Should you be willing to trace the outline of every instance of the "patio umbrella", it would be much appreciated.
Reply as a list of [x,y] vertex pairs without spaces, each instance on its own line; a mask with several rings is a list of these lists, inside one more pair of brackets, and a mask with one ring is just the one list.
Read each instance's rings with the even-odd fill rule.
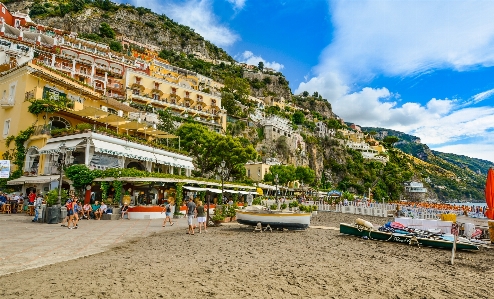
[[488,209],[487,208],[486,214],[487,218],[494,220],[494,169],[491,167],[488,171],[485,190],[485,196]]

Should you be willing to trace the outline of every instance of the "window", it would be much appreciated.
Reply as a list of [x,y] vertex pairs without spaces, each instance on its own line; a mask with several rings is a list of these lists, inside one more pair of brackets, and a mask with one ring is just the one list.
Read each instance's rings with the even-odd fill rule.
[[16,19],[15,22],[15,27],[19,27],[20,25],[20,19]]
[[9,96],[10,98],[14,98],[15,95],[16,83],[14,83],[10,85],[10,92]]
[[132,90],[133,95],[139,95],[139,90],[135,89]]
[[4,121],[3,136],[4,138],[8,136],[10,128],[10,124],[11,120],[9,119]]
[[50,117],[50,124],[52,129],[59,129],[70,128],[71,126],[70,122],[63,118],[58,116],[52,116],[54,117]]
[[247,173],[248,171],[247,176],[250,177],[250,169],[249,170],[248,168]]
[[159,101],[160,99],[160,95],[156,94],[153,94],[153,99]]

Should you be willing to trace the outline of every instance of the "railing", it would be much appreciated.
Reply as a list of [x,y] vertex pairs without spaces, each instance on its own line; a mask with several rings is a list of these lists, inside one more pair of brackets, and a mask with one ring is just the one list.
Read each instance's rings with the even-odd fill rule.
[[93,76],[94,80],[99,80],[104,82],[105,80],[105,78],[100,76],[95,75]]
[[33,136],[40,135],[51,135],[51,125],[47,125],[49,124],[45,125],[40,125],[35,127],[34,129]]
[[48,162],[46,163],[45,164],[43,174],[46,175],[60,174],[57,163],[52,162]]
[[3,108],[9,108],[14,106],[15,105],[15,101],[13,97],[11,95],[10,97],[4,98],[3,97],[0,101],[0,106]]

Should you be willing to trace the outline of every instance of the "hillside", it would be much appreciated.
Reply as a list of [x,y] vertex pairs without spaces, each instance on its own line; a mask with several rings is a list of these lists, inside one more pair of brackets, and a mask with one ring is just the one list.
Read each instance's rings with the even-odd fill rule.
[[[257,68],[247,71],[222,49],[213,44],[189,27],[176,23],[164,14],[159,15],[144,7],[137,7],[127,4],[117,4],[107,0],[37,0],[33,1],[15,0],[2,1],[13,11],[29,12],[30,17],[36,23],[72,32],[78,33],[79,37],[110,45],[112,49],[125,53],[131,49],[122,46],[121,42],[122,37],[142,44],[155,46],[158,50],[161,58],[168,60],[172,64],[193,71],[222,83],[227,77],[242,78],[251,86],[251,93],[255,96],[269,96],[289,98],[291,94],[287,79],[281,73],[263,72]],[[144,53],[145,50],[134,45],[130,48]]]
[[[318,92],[293,95],[286,79],[282,73],[264,69],[260,66],[248,66],[239,64],[222,49],[207,41],[189,27],[178,24],[165,15],[158,15],[148,9],[124,4],[115,4],[107,0],[48,0],[25,1],[10,0],[5,2],[11,10],[28,11],[34,22],[76,33],[80,37],[108,44],[113,51],[128,53],[133,50],[139,53],[150,53],[143,47],[121,42],[126,39],[156,47],[153,53],[173,65],[199,73],[223,84],[222,93],[222,105],[229,115],[226,134],[239,139],[239,143],[245,147],[251,144],[257,149],[258,160],[265,161],[274,158],[283,163],[298,166],[308,166],[314,173],[316,180],[308,183],[314,188],[337,189],[361,195],[372,191],[376,199],[388,198],[393,199],[406,198],[403,182],[412,180],[424,182],[429,191],[425,198],[442,200],[459,199],[483,200],[484,174],[492,164],[486,161],[432,151],[415,136],[392,130],[380,128],[362,128],[377,139],[368,141],[374,144],[388,136],[397,136],[400,140],[392,146],[385,143],[386,149],[373,158],[364,155],[363,146],[354,150],[346,146],[349,142],[338,129],[346,127],[332,109],[331,99],[324,99]],[[270,132],[277,130],[277,135],[268,135],[263,124],[269,118],[275,119]],[[167,117],[177,123],[194,123],[194,118]],[[207,176],[211,171],[207,169],[200,169],[198,164],[197,172]],[[171,127],[167,131],[179,135],[180,129]],[[144,108],[133,102],[135,109]],[[164,113],[160,120],[166,124]],[[203,157],[194,157],[197,161]]]

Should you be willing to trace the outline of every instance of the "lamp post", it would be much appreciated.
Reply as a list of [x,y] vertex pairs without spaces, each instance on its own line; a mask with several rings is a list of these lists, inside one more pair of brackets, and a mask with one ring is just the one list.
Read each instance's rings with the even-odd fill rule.
[[222,196],[221,200],[224,201],[224,178],[226,171],[226,167],[225,169],[226,163],[223,159],[220,165],[219,170],[221,178],[222,188],[222,193],[221,191]]
[[276,185],[275,196],[275,200],[277,204],[278,202],[278,198],[277,200],[278,194],[278,185],[279,181],[278,174],[275,174],[274,181]]
[[66,158],[68,152],[69,152],[65,146],[66,145],[61,145],[59,149],[60,154],[54,154],[54,159],[56,162],[60,173],[58,189],[58,196],[57,205],[61,205],[61,201],[62,191],[61,193],[62,188],[63,174],[63,170],[66,165],[72,164],[74,158],[71,156],[68,162]]

